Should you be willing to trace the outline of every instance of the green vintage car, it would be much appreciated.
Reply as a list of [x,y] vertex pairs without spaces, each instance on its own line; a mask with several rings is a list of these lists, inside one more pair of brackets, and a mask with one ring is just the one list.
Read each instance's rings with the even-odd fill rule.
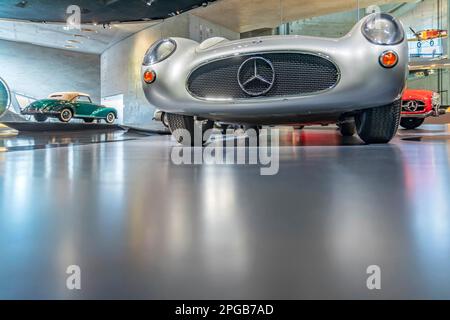
[[7,85],[0,77],[0,117],[5,112],[8,107],[10,103],[10,93]]
[[106,123],[111,124],[117,119],[117,111],[116,109],[94,104],[89,95],[77,92],[64,92],[52,94],[46,99],[35,101],[20,112],[24,115],[30,115],[34,116],[35,120],[39,122],[44,122],[50,117],[57,118],[62,122],[68,122],[75,118],[78,119],[82,119],[88,123],[103,119]]

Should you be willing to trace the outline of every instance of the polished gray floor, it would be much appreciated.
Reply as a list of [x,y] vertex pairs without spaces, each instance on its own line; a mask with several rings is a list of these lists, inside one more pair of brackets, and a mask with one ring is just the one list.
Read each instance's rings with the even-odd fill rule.
[[[119,132],[20,135],[0,134],[0,298],[38,299],[121,298],[166,299],[199,299],[418,298],[450,298],[450,126],[426,126],[422,131],[401,131],[392,144],[365,146],[356,138],[343,139],[331,128],[283,132],[279,174],[261,177],[259,165],[177,165],[171,162],[170,153],[175,144],[169,136],[148,136]],[[79,264],[82,271],[82,290],[69,292],[66,287],[66,267]],[[366,268],[377,264],[381,269],[381,290],[369,291],[366,286]]]

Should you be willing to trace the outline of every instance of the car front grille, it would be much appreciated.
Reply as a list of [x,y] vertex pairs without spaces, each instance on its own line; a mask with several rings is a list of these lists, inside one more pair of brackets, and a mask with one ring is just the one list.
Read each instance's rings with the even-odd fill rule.
[[[402,112],[422,112],[425,110],[426,106],[426,105],[423,101],[413,100],[403,100],[402,103]],[[416,103],[415,108],[414,105],[411,105],[411,101],[412,102]]]
[[[269,53],[267,54],[258,54],[237,56],[211,62],[201,66],[192,72],[188,80],[187,88],[194,97],[208,99],[252,99],[256,97],[279,97],[313,95],[332,88],[338,83],[340,76],[337,66],[329,60],[320,56],[304,53]],[[267,81],[256,81],[243,88],[244,79],[252,76],[254,71],[254,60],[257,60],[257,73]],[[272,82],[269,90],[269,86],[267,82]]]

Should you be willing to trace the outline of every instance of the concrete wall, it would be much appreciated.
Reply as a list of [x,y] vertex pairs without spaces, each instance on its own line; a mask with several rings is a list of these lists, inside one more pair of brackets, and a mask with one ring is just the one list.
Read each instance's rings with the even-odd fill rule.
[[154,108],[150,106],[144,95],[141,82],[141,67],[143,58],[150,45],[162,37],[174,36],[179,37],[189,37],[189,20],[187,15],[181,15],[174,18],[169,19],[158,25],[144,30],[122,41],[105,51],[101,56],[101,94],[104,98],[116,95],[123,94],[124,98],[124,116],[123,123],[139,125],[147,124],[152,122]]
[[[288,23],[289,30],[287,30],[283,33],[312,36],[336,38],[343,36],[348,33],[358,20],[358,12],[355,4],[355,10],[347,12],[333,14],[305,19]],[[361,14],[361,18],[364,14],[362,10]]]
[[187,14],[183,14],[166,20],[162,23],[144,30],[122,41],[105,51],[101,56],[101,94],[103,98],[123,94],[124,96],[124,117],[123,121],[125,124],[159,128],[160,124],[152,121],[153,115],[155,108],[149,104],[144,95],[141,82],[141,64],[146,51],[157,40],[164,37],[183,37],[201,41],[207,38],[215,36],[222,36],[232,39],[238,39],[240,35],[222,27],[216,26],[200,18]]
[[43,98],[54,92],[63,91],[79,91],[87,93],[91,95],[95,101],[100,101],[100,56],[96,55],[79,53],[63,50],[55,49],[28,44],[0,40],[0,76],[5,79],[12,91],[36,98]]
[[239,34],[226,28],[216,25],[206,20],[201,18],[194,15],[189,14],[189,37],[193,40],[200,42],[212,37],[223,37],[232,40],[239,39]]

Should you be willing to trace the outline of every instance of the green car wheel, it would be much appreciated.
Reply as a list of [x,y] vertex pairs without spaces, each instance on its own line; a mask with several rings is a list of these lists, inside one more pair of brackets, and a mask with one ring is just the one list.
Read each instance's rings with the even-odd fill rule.
[[113,112],[109,112],[111,113],[108,113],[105,119],[106,123],[111,124],[113,124],[115,121],[116,117],[114,113]]
[[72,110],[68,108],[65,108],[60,112],[59,116],[59,120],[62,122],[69,123],[73,116],[73,114]]
[[6,83],[0,77],[0,116],[2,116],[6,111],[10,103],[10,92],[8,87]]

